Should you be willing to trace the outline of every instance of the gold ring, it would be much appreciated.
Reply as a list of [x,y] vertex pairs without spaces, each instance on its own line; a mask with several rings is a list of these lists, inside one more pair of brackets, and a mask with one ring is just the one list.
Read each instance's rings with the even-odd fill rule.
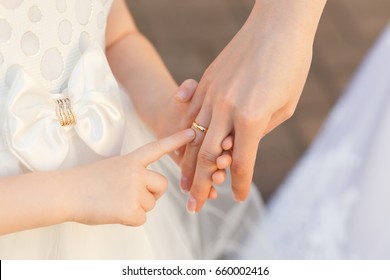
[[192,128],[199,130],[201,132],[206,133],[208,129],[209,128],[206,128],[200,125],[195,122],[192,123]]
[[58,120],[61,126],[66,126],[75,125],[76,123],[76,118],[72,110],[71,102],[70,101],[69,97],[64,97],[55,100],[56,104],[56,112]]

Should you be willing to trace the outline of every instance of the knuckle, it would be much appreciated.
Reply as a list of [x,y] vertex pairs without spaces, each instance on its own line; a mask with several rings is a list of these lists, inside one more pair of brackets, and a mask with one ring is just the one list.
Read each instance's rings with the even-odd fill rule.
[[138,227],[144,225],[146,223],[147,219],[146,213],[143,211],[141,211],[137,216],[129,225],[131,226]]
[[189,161],[189,159],[185,159],[187,160],[183,160],[181,164],[182,173],[185,175],[189,174],[193,172],[194,172],[194,163]]
[[237,120],[240,125],[241,126],[245,128],[252,128],[256,126],[261,120],[261,114],[252,110],[248,110],[250,109],[246,110],[239,110],[237,114]]
[[231,172],[236,175],[239,176],[246,176],[250,173],[249,172],[245,166],[245,165],[240,162],[233,162],[232,166],[231,167]]
[[230,111],[236,109],[237,109],[237,105],[234,99],[229,97],[230,96],[225,95],[219,98],[218,97],[217,103],[219,108],[220,108],[224,111]]
[[200,138],[197,132],[196,135],[193,141],[188,144],[190,147],[195,148],[197,149],[201,147],[203,140],[202,142],[201,136]]
[[196,200],[199,203],[203,203],[207,198],[210,191],[211,185],[210,187],[206,189],[206,188],[193,187],[191,190],[191,196],[193,196]]
[[121,212],[119,220],[120,220],[120,224],[122,224],[128,226],[132,226],[135,224],[136,220],[136,219],[133,218],[138,216],[134,214],[139,213],[139,209],[136,207],[131,205],[126,208],[124,208]]
[[205,166],[215,166],[218,156],[206,150],[201,150],[198,155],[198,161],[200,165]]
[[150,211],[155,208],[156,204],[156,200],[154,199],[150,201],[150,205],[149,206],[148,211]]
[[163,177],[162,180],[162,188],[161,193],[163,193],[167,190],[168,186],[168,179],[165,177]]

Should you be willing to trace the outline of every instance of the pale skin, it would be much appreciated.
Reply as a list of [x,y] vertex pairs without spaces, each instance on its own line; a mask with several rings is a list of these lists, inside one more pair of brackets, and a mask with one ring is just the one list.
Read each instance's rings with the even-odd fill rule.
[[[175,131],[162,139],[148,144],[128,154],[63,171],[37,172],[0,179],[0,235],[67,222],[76,222],[90,225],[109,224],[120,224],[130,226],[139,226],[146,222],[146,213],[153,209],[157,201],[163,194],[167,187],[167,179],[162,175],[150,170],[146,167],[166,154],[179,149],[194,139],[195,134],[192,129],[180,130],[176,125]],[[116,1],[108,20],[107,37],[107,54],[114,72],[135,101],[136,108],[147,125],[159,135],[156,120],[144,113],[157,108],[160,103],[164,105],[168,116],[178,118],[174,114],[185,112],[198,83],[192,80],[187,80],[179,87],[174,82],[154,49],[146,39],[138,33],[122,1]],[[210,191],[210,198],[215,198],[217,193]],[[116,63],[119,56],[124,63]],[[127,27],[121,29],[122,25]]]
[[[197,85],[193,82],[187,82],[179,89],[151,44],[138,31],[125,5],[124,0],[115,0],[107,25],[107,56],[114,73],[130,95],[138,113],[147,126],[159,137],[178,133],[143,147],[127,155],[105,160],[63,171],[33,173],[0,179],[0,235],[70,221],[88,224],[121,224],[135,226],[145,223],[146,213],[151,210],[166,188],[167,183],[164,177],[147,169],[147,165],[167,153],[177,150],[182,146],[189,143],[184,156],[183,175],[188,178],[188,188],[191,192],[190,202],[187,208],[191,212],[200,211],[206,199],[217,197],[211,183],[222,183],[225,175],[223,169],[232,164],[233,192],[237,200],[245,200],[249,189],[257,144],[263,136],[291,115],[301,92],[311,59],[311,48],[314,35],[325,0],[270,1],[258,0],[248,21],[234,39],[205,73],[193,98],[190,103],[192,92]],[[210,128],[206,138],[192,130],[183,130],[191,125],[194,118],[200,124]],[[179,164],[184,155],[180,154],[170,154]],[[235,143],[231,163],[229,152],[221,152],[232,148],[233,139]],[[223,114],[217,114],[216,104],[223,104]],[[173,121],[180,115],[184,121],[179,124]],[[283,46],[287,40],[290,46]],[[292,58],[286,54],[293,52]],[[263,110],[257,110],[260,104]]]
[[[123,85],[133,101],[135,109],[147,127],[159,138],[169,135],[183,129],[189,128],[197,113],[200,109],[201,103],[190,107],[194,93],[197,87],[197,82],[193,80],[188,80],[183,83],[177,92],[177,85],[156,51],[152,45],[138,30],[124,0],[116,0],[113,5],[108,19],[106,36],[107,48],[106,53],[112,70],[119,82]],[[210,176],[216,184],[221,184],[225,179],[227,173],[223,170],[227,167],[226,163],[221,165],[222,168]],[[183,157],[183,149],[178,149],[182,152],[178,154],[172,153],[170,155],[179,165]],[[208,198],[216,199],[217,194],[214,188],[209,188]],[[181,124],[176,120],[182,119]]]
[[[166,135],[178,130],[189,127],[194,120],[200,125],[209,129],[206,135],[198,131],[195,140],[187,146],[183,159],[173,156],[181,164],[182,170],[181,189],[191,192],[187,205],[187,210],[192,213],[200,211],[210,194],[215,192],[212,183],[218,184],[224,181],[226,175],[223,169],[231,165],[233,198],[239,202],[244,201],[248,195],[253,175],[253,170],[259,143],[262,138],[280,124],[292,116],[302,91],[311,64],[313,40],[326,0],[299,0],[295,1],[283,0],[274,1],[268,0],[257,0],[250,16],[242,28],[205,72],[199,84],[194,97],[185,112],[180,112],[182,122],[178,126],[176,118],[178,111],[173,108],[164,112],[167,116],[156,121],[148,112],[149,104],[144,94],[142,99],[138,97],[133,98],[137,109],[147,125],[159,136]],[[138,32],[130,15],[119,11],[125,11],[125,2],[117,0],[117,16],[122,13],[122,19],[128,22],[117,33],[117,37],[136,37],[142,37],[135,40],[151,51],[150,45]],[[132,68],[127,63],[123,63],[119,54],[116,63],[112,63],[113,68],[127,67],[128,71],[121,72],[143,75],[142,71]],[[151,103],[154,113],[170,100],[169,96],[160,91],[160,98]],[[165,83],[174,84],[165,68],[159,63],[152,74],[160,73]],[[125,52],[126,43],[122,43],[115,46]],[[122,80],[129,90],[131,84],[122,76]],[[229,153],[223,150],[231,150],[234,138],[234,148]],[[145,79],[155,79],[157,76],[149,76]],[[125,26],[133,26],[129,30]],[[111,61],[115,61],[115,57],[111,57]]]
[[[197,133],[196,140],[188,144],[182,165],[182,188],[190,190],[190,197],[187,203],[187,209],[193,213],[201,211],[212,185],[212,174],[218,170],[218,158],[223,150],[221,144],[227,136],[234,136],[234,145],[231,165],[233,198],[239,202],[246,200],[250,189],[258,146],[261,139],[280,124],[292,116],[302,91],[311,64],[313,40],[326,0],[280,0],[276,1],[266,0],[257,0],[250,16],[242,28],[205,72],[199,84],[191,106],[191,114],[196,115],[196,123],[209,128],[207,134]],[[233,138],[229,139],[231,146]]]
[[153,209],[157,201],[167,188],[168,181],[163,175],[147,169],[147,166],[167,153],[176,149],[193,140],[194,136],[193,130],[188,129],[166,138],[148,144],[127,155],[108,159],[64,171],[48,172],[36,172],[24,175],[4,178],[0,179],[0,235],[29,229],[57,224],[70,221],[91,225],[106,224],[121,224],[131,226],[139,226],[146,222],[146,213]]
[[[149,103],[145,93],[142,98],[138,97],[129,90],[132,86],[126,75],[121,79],[133,98],[138,111],[147,125],[159,136],[168,135],[180,129],[189,127],[194,120],[203,127],[209,128],[207,135],[198,131],[195,140],[188,145],[183,158],[172,155],[177,162],[181,162],[182,170],[181,188],[191,193],[186,207],[192,214],[201,210],[210,193],[216,193],[212,185],[222,183],[226,175],[223,169],[231,165],[233,198],[237,201],[244,201],[248,196],[259,142],[267,133],[292,116],[302,91],[311,64],[313,40],[326,0],[299,0],[295,1],[285,0],[272,1],[268,0],[257,0],[250,16],[242,28],[205,72],[200,82],[192,101],[185,110],[179,112],[171,106],[168,111],[164,110],[166,117],[157,119],[147,113],[149,106],[153,106],[153,112],[158,112],[159,108],[167,108],[161,104],[169,104],[171,97],[160,90],[158,100],[154,90],[148,91],[155,100]],[[138,32],[130,15],[125,12],[125,2],[117,0],[113,14],[122,15],[122,19],[128,22],[116,31],[117,37],[124,37],[143,46],[146,51],[137,54],[133,59],[143,59],[142,54],[155,54],[147,40]],[[158,79],[163,84],[175,84],[162,63],[154,64],[155,70],[148,76],[139,69],[132,68],[130,63],[123,63],[120,55],[116,58],[108,53],[113,68],[128,67],[127,71],[120,72],[141,75],[147,80]],[[123,42],[114,46],[125,52],[127,45]],[[176,122],[178,113],[183,117],[180,125]],[[229,152],[233,144],[234,138],[234,149]]]

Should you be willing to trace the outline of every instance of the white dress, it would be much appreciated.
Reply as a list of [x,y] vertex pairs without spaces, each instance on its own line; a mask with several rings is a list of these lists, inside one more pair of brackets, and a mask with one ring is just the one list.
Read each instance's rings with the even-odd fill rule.
[[[264,221],[259,221],[254,235],[262,234],[268,236],[268,242],[274,252],[276,258],[291,259],[390,259],[390,163],[390,24],[360,68],[346,92],[331,113],[319,135],[309,150],[278,191],[270,203],[268,212]],[[248,258],[257,257],[255,248],[263,246],[250,239],[244,257]]]
[[[138,119],[124,91],[118,88],[104,55],[104,39],[106,19],[112,4],[110,0],[0,0],[0,176],[10,176],[32,171],[64,169],[108,157],[126,153],[152,140],[152,136]],[[262,208],[260,200],[254,191],[248,202],[238,205],[232,201],[229,182],[219,190],[220,197],[217,201],[208,203],[203,212],[194,216],[187,213],[185,207],[187,197],[179,191],[180,169],[166,157],[151,167],[166,176],[170,184],[167,194],[159,201],[156,208],[149,214],[145,226],[135,228],[118,225],[90,226],[74,223],[67,223],[0,236],[0,259],[154,259],[233,258],[241,252],[243,241],[256,220],[260,217]],[[73,122],[73,115],[77,121],[75,125],[65,125]]]

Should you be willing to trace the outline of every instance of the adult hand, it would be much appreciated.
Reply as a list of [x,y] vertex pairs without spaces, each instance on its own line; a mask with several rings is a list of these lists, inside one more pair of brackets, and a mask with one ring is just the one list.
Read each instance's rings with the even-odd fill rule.
[[[200,111],[201,103],[198,99],[198,104],[194,104],[191,106],[191,102],[198,84],[195,80],[189,79],[183,82],[178,88],[175,93],[162,104],[160,113],[157,113],[157,119],[154,131],[159,139],[160,138],[165,137],[179,131],[190,127],[196,115]],[[226,154],[220,161],[220,169],[211,176],[213,182],[218,185],[223,183],[226,177],[226,173],[225,169],[228,167],[229,159]],[[182,160],[185,150],[185,145],[171,153],[170,154],[171,157],[179,166]],[[217,194],[215,188],[210,188],[208,196],[209,199],[217,199]],[[193,110],[189,110],[190,105]],[[182,189],[183,192],[187,190]]]
[[[201,106],[200,112],[196,118],[196,123],[209,129],[206,134],[198,130],[195,140],[188,144],[182,165],[182,188],[190,190],[190,197],[187,204],[188,211],[193,213],[201,210],[212,185],[211,176],[217,169],[217,159],[223,151],[222,144],[224,139],[230,135],[234,136],[233,160],[231,165],[233,197],[237,201],[243,201],[247,198],[252,178],[258,145],[261,138],[283,122],[292,116],[306,80],[312,57],[312,45],[319,16],[315,19],[314,6],[306,3],[308,7],[300,5],[306,1],[302,0],[292,3],[282,1],[286,7],[277,7],[273,4],[263,5],[265,1],[257,1],[251,15],[244,26],[206,71],[201,80],[191,104],[195,111]],[[309,22],[295,21],[307,8],[311,8],[313,19]],[[289,9],[288,5],[303,6]]]

